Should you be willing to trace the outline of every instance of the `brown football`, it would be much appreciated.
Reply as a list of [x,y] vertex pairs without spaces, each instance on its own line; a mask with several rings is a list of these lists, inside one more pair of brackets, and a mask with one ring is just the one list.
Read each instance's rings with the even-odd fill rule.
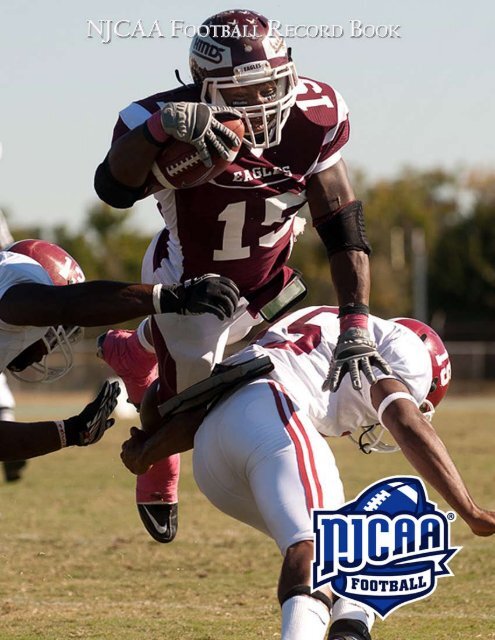
[[[191,188],[205,183],[222,173],[235,158],[240,148],[240,144],[232,149],[226,161],[215,153],[212,153],[212,166],[208,168],[201,161],[197,150],[193,145],[171,138],[152,166],[152,173],[156,181],[165,188],[176,189]],[[237,135],[242,144],[244,133],[244,126],[241,118],[230,117],[222,119],[222,123]]]

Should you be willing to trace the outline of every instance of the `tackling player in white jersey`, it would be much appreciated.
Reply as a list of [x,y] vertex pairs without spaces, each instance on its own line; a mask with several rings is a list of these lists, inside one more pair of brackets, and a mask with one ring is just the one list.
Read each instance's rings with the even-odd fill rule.
[[[71,344],[81,337],[81,326],[96,326],[121,322],[157,311],[161,313],[212,313],[221,319],[231,316],[238,302],[238,290],[229,279],[211,275],[171,288],[157,286],[105,281],[84,282],[84,274],[75,260],[58,245],[39,240],[22,240],[9,246],[9,250],[0,252],[0,373],[7,369],[15,376],[25,381],[40,382],[56,380],[69,371],[73,358]],[[108,417],[115,407],[119,388],[118,383],[111,384],[107,382],[96,399],[77,416],[62,421],[34,423],[19,423],[3,418],[0,422],[0,461],[15,461],[44,454],[74,444],[83,446],[97,442],[114,421]],[[56,353],[63,358],[63,364],[54,365],[52,356]]]
[[[208,413],[202,396],[196,409],[180,413],[167,423],[149,406],[144,406],[143,425],[150,431],[163,424],[153,436],[133,428],[130,440],[123,444],[122,460],[133,473],[142,473],[163,456],[195,445],[193,459],[195,480],[208,499],[225,513],[273,537],[284,557],[278,591],[282,612],[282,640],[323,640],[331,617],[330,640],[368,640],[373,616],[366,608],[339,598],[332,606],[332,596],[326,588],[312,593],[309,587],[313,547],[312,508],[337,509],[344,503],[343,489],[333,455],[322,436],[353,435],[364,451],[388,449],[381,439],[385,426],[416,471],[428,481],[479,536],[495,534],[495,513],[476,506],[440,438],[428,419],[447,391],[450,379],[450,360],[440,337],[428,326],[416,320],[401,318],[389,322],[370,315],[368,327],[380,353],[393,369],[389,375],[375,368],[376,381],[372,384],[362,375],[362,391],[357,394],[347,376],[334,394],[324,390],[328,361],[332,359],[339,334],[338,309],[331,307],[312,307],[290,314],[268,329],[258,341],[222,363],[234,365],[269,355],[274,370],[222,396]],[[194,386],[183,397],[194,407]],[[163,404],[158,411],[164,415],[172,405]],[[153,406],[153,391],[146,400]]]

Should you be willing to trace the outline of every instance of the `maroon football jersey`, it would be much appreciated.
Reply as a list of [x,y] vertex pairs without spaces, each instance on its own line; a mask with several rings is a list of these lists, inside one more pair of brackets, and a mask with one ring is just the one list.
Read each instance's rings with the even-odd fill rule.
[[[163,233],[155,255],[155,264],[164,259],[173,260],[183,280],[206,273],[218,273],[231,278],[251,304],[251,310],[256,311],[278,293],[290,275],[290,270],[284,266],[291,252],[294,237],[293,224],[297,212],[306,202],[305,188],[309,177],[335,164],[340,158],[339,150],[348,141],[349,133],[348,110],[341,96],[326,84],[305,78],[300,78],[297,100],[284,127],[280,145],[258,152],[243,145],[235,160],[221,175],[207,183],[190,189],[162,190],[155,194],[160,211],[165,221],[167,233]],[[114,140],[142,123],[153,113],[171,101],[199,101],[199,88],[192,85],[144,98],[133,103],[122,111],[114,131]]]

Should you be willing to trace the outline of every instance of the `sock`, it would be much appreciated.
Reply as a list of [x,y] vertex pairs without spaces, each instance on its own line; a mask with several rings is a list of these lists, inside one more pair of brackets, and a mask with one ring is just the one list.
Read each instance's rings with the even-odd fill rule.
[[176,454],[156,463],[145,474],[138,476],[136,486],[136,503],[173,503],[178,502],[178,482],[180,470],[180,455]]
[[282,627],[281,640],[324,640],[330,617],[330,613],[327,607],[324,603],[309,596],[303,595],[297,595],[285,601],[282,606]]
[[357,620],[366,625],[368,631],[371,631],[375,619],[375,615],[370,608],[363,604],[359,604],[349,601],[341,597],[334,602],[332,610],[332,624],[341,619],[348,619]]

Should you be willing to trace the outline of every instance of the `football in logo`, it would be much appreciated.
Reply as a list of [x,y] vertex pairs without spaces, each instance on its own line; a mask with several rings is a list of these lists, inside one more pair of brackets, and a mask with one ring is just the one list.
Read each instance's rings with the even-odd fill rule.
[[407,482],[401,481],[381,482],[377,491],[374,485],[360,494],[353,504],[356,511],[362,511],[370,513],[386,513],[393,516],[399,513],[409,513],[414,514],[423,513],[427,508],[423,487],[420,481],[416,478],[411,478]]

